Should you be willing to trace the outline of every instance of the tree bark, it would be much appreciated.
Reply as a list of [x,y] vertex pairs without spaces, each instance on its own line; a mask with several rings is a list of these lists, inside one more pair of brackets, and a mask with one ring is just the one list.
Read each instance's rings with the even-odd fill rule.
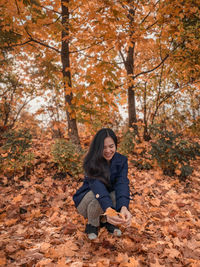
[[128,49],[127,57],[125,66],[127,73],[127,74],[131,79],[131,83],[128,88],[128,121],[129,127],[135,128],[134,129],[135,132],[138,136],[138,128],[136,124],[134,123],[137,123],[136,110],[135,92],[134,87],[134,55],[135,43],[132,38],[132,36],[134,32],[133,25],[135,12],[133,6],[133,1],[131,0],[128,2],[130,3],[130,7],[128,16],[130,29],[130,36],[131,44]]
[[134,72],[134,68],[133,64],[134,64],[133,60],[134,47],[129,47],[128,52],[126,63],[126,67],[127,75],[130,77],[131,74],[131,85],[128,86],[128,111],[129,127],[133,127],[134,123],[138,122],[137,121],[136,114],[136,109],[135,94],[133,82],[134,82],[133,76]]
[[70,67],[70,62],[69,41],[69,10],[68,6],[69,4],[69,0],[61,0],[62,16],[62,24],[63,28],[62,33],[61,53],[62,69],[64,83],[65,93],[65,97],[66,111],[68,123],[68,134],[71,141],[76,144],[80,146],[80,141],[78,133],[77,123],[76,120],[75,111],[73,111],[72,102],[73,97],[72,88],[71,74]]

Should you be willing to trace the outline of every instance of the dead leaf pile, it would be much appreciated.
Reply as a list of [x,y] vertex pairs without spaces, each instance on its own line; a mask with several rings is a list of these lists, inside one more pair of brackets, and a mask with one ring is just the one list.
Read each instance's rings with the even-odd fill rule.
[[130,186],[132,195],[132,199],[130,203],[130,210],[133,216],[132,225],[129,229],[122,229],[124,235],[120,238],[109,235],[103,227],[100,230],[98,239],[92,242],[88,240],[84,232],[85,220],[77,214],[72,199],[73,194],[81,183],[68,176],[64,179],[52,179],[56,171],[49,167],[48,149],[43,149],[49,145],[42,143],[37,152],[40,162],[34,169],[28,179],[22,180],[16,179],[13,183],[1,176],[0,213],[0,266],[28,266],[44,267],[62,266],[81,267],[92,266],[102,267],[109,266],[130,267],[145,266],[156,267],[163,266],[172,267],[187,266],[196,267],[200,266],[200,164],[196,163],[194,172],[187,182],[181,183],[176,179],[163,176],[159,170],[143,171],[138,172],[135,168],[130,166],[129,171]]

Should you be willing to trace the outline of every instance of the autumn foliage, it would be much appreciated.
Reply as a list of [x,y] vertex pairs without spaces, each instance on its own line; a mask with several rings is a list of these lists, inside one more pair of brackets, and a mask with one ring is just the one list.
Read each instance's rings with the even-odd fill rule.
[[200,240],[199,231],[200,223],[198,214],[199,210],[199,161],[193,165],[195,170],[187,182],[181,182],[176,178],[163,175],[161,171],[157,169],[138,171],[130,162],[132,158],[136,158],[136,154],[129,157],[129,174],[131,193],[131,199],[130,210],[133,216],[131,228],[125,229],[121,226],[123,233],[121,238],[114,237],[108,234],[105,229],[101,229],[98,239],[94,242],[89,241],[84,233],[85,221],[76,211],[71,197],[81,182],[67,173],[63,176],[59,176],[57,167],[53,164],[50,152],[52,140],[33,140],[34,144],[32,151],[35,155],[34,167],[27,178],[18,173],[12,178],[1,175],[1,243],[0,262],[2,266],[28,265],[47,266],[167,266],[175,265],[182,266],[186,264],[195,267],[199,264],[199,248]]
[[[199,33],[200,9],[200,0],[175,1],[89,0],[42,0],[19,0],[11,1],[0,0],[0,188],[0,266],[54,266],[89,267],[117,266],[121,267],[142,266],[181,266],[198,267],[200,263],[200,225],[199,212],[200,170],[199,166],[200,110],[199,82],[200,74],[200,37]],[[132,224],[128,230],[121,226],[123,234],[121,238],[110,236],[105,229],[101,229],[98,240],[90,243],[84,233],[85,221],[77,214],[72,200],[72,196],[83,179],[82,160],[94,134],[100,127],[111,127],[119,138],[118,151],[128,156],[131,199],[130,210],[133,215]]]

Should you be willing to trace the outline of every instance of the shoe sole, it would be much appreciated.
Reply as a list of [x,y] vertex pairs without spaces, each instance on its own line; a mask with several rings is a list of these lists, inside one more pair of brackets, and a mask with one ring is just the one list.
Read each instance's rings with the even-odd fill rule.
[[90,233],[89,235],[88,233],[88,238],[91,240],[93,240],[97,238],[97,235],[94,233]]
[[122,234],[121,230],[119,229],[115,229],[113,233],[114,236],[120,237]]

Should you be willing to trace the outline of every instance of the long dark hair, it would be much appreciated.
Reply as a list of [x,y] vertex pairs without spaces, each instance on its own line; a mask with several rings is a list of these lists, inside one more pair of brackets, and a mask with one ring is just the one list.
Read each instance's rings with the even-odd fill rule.
[[104,184],[108,185],[110,176],[109,167],[108,163],[104,157],[103,158],[104,141],[106,137],[111,137],[113,140],[117,149],[117,138],[114,132],[109,128],[103,128],[97,132],[92,141],[88,152],[84,159],[83,167],[86,175],[88,176],[88,178],[101,180]]

